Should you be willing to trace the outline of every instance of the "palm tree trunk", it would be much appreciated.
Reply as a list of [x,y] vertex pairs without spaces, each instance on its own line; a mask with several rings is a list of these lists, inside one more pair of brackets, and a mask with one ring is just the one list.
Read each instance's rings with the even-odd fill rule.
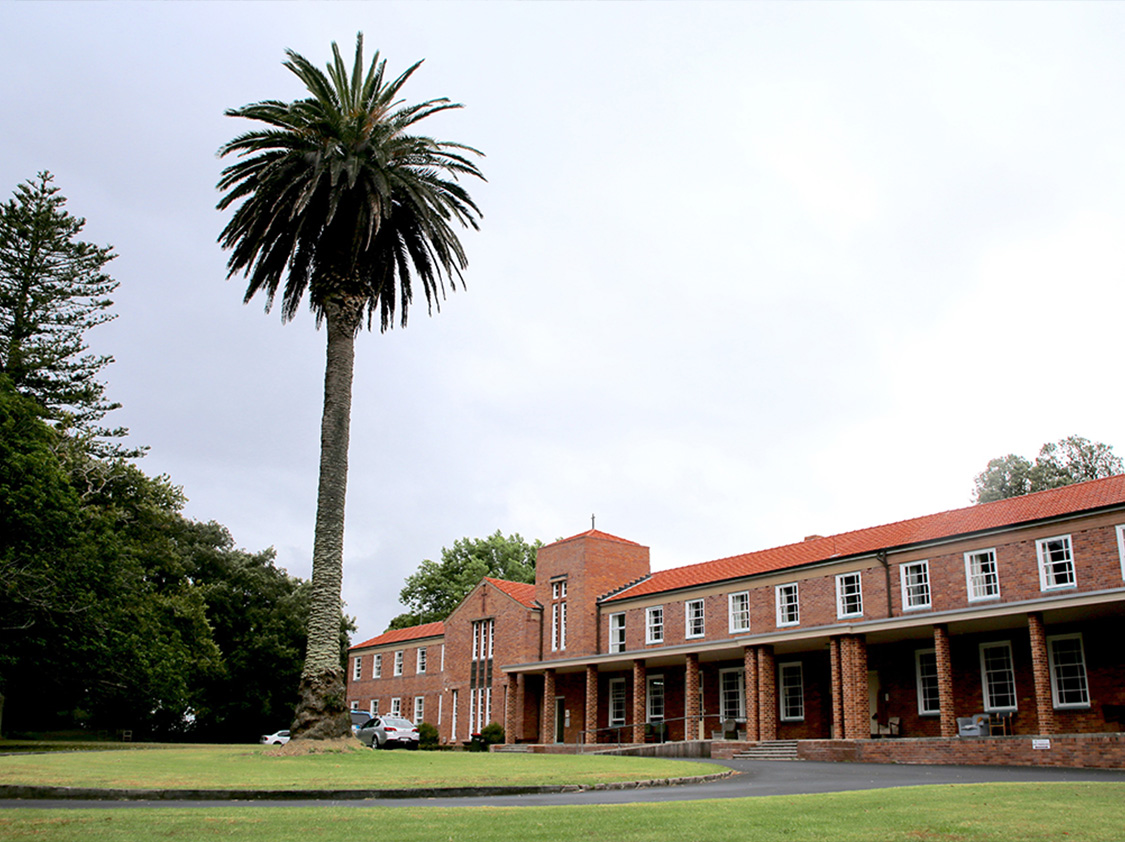
[[318,494],[312,569],[312,589],[306,658],[302,673],[297,709],[291,729],[294,738],[328,739],[347,735],[350,731],[350,717],[347,710],[345,679],[341,656],[342,584],[343,546],[355,337],[362,317],[363,300],[340,296],[326,303],[324,309],[327,326],[327,345]]

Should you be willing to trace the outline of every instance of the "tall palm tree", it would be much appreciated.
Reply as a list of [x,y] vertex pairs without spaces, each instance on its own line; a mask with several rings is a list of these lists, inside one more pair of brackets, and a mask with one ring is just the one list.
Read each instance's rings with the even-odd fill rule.
[[361,32],[350,74],[335,43],[326,74],[291,49],[284,64],[307,87],[310,97],[289,103],[269,99],[225,112],[264,124],[222,146],[219,157],[235,154],[238,160],[222,171],[220,211],[240,203],[218,240],[230,252],[228,278],[242,272],[248,280],[244,302],[263,292],[268,312],[280,287],[282,321],[293,319],[306,295],[318,324],[327,326],[327,352],[308,644],[293,732],[296,737],[329,738],[349,733],[340,642],[344,518],[355,337],[365,321],[369,329],[377,318],[380,332],[392,328],[397,314],[405,327],[415,279],[420,283],[430,312],[441,303],[447,280],[455,290],[467,261],[458,237],[458,227],[478,227],[479,210],[457,178],[464,176],[484,178],[473,159],[481,154],[471,147],[414,134],[413,126],[431,115],[462,107],[443,98],[406,106],[398,93],[422,62],[390,81],[385,75],[385,64],[377,52],[365,72]]

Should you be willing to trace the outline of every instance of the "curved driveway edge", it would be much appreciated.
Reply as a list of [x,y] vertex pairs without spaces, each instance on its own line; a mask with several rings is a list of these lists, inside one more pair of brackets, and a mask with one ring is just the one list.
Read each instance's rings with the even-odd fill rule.
[[26,785],[0,785],[0,800],[171,801],[339,801],[401,799],[466,798],[555,794],[638,789],[714,782],[738,773],[728,768],[722,772],[695,776],[592,784],[521,786],[438,787],[407,789],[286,790],[146,789],[119,789]]

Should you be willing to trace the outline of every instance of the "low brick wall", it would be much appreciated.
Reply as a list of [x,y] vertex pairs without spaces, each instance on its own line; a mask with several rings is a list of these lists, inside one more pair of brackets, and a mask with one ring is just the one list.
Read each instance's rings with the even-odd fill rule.
[[803,740],[798,743],[798,756],[805,760],[916,764],[965,765],[1049,766],[1095,768],[1125,768],[1125,732],[1042,737],[1020,736],[968,738],[912,738],[850,741],[832,740]]

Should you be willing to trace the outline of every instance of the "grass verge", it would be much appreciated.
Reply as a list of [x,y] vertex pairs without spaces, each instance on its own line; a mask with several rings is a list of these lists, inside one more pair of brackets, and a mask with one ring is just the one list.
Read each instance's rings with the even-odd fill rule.
[[0,813],[0,837],[8,842],[90,839],[112,842],[141,839],[204,840],[235,838],[249,842],[328,842],[392,838],[397,842],[432,842],[438,840],[505,842],[555,842],[560,839],[593,842],[784,842],[874,842],[908,840],[967,842],[995,840],[1095,842],[1120,840],[1125,808],[1125,784],[1079,783],[1075,784],[994,784],[917,787],[820,795],[788,796],[634,805],[603,805],[583,807],[339,807],[230,807],[97,810],[12,809]]
[[721,770],[710,764],[654,758],[566,755],[502,754],[352,750],[297,756],[273,756],[261,746],[192,746],[150,751],[118,751],[44,754],[0,757],[0,784],[11,784],[129,789],[261,789],[266,790],[307,789],[386,789],[482,786],[524,786],[603,783],[712,774]]

